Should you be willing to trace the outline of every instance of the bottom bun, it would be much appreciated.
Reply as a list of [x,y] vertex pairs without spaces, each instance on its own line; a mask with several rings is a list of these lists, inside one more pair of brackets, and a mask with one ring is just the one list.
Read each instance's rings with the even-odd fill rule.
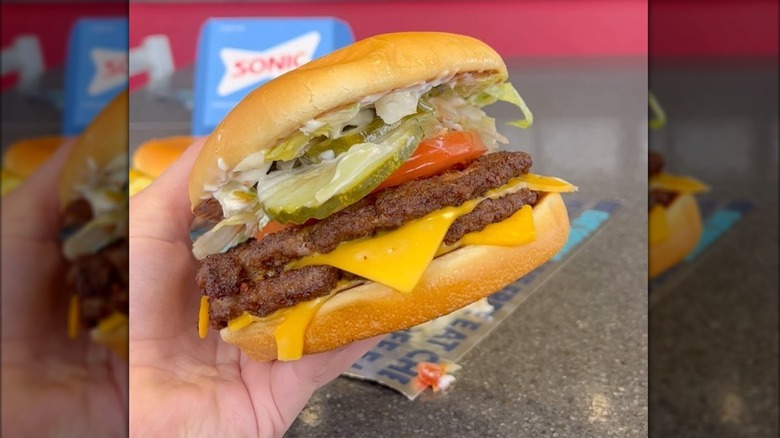
[[667,209],[667,218],[671,235],[667,240],[649,246],[649,268],[648,272],[650,280],[658,276],[683,260],[696,246],[701,238],[702,230],[702,221],[697,202],[693,195],[680,193]]
[[[401,293],[379,283],[370,282],[336,294],[323,304],[310,323],[304,335],[304,354],[318,353],[335,349],[355,341],[409,328],[450,313],[488,296],[520,278],[552,258],[565,245],[569,232],[569,222],[566,208],[560,195],[556,193],[547,193],[533,209],[536,239],[527,245],[515,247],[481,246],[466,246],[439,257],[433,261],[415,289],[409,293]],[[274,331],[279,322],[279,318],[267,318],[267,320],[257,321],[234,333],[227,328],[221,329],[221,336],[227,342],[235,345],[258,362],[277,359],[277,350]]]

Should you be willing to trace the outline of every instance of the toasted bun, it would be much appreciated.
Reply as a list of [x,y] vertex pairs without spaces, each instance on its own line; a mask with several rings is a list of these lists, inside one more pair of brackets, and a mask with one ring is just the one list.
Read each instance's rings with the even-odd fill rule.
[[649,279],[656,277],[683,260],[696,246],[701,238],[702,230],[702,222],[697,202],[692,194],[680,194],[667,209],[667,217],[671,234],[668,240],[649,246]]
[[430,32],[410,32],[381,35],[366,39],[312,61],[261,86],[246,96],[221,122],[208,138],[194,165],[189,182],[189,194],[193,210],[208,194],[203,187],[216,183],[222,172],[217,164],[221,161],[227,169],[232,169],[242,160],[253,153],[269,148],[301,127],[306,122],[324,113],[358,101],[367,96],[387,92],[447,75],[470,72],[495,74],[504,79],[508,78],[506,67],[500,56],[489,46],[474,38],[454,34]]
[[[561,196],[556,193],[547,193],[534,208],[534,220],[537,238],[531,243],[517,247],[471,246],[464,247],[435,259],[416,288],[408,294],[395,291],[387,286],[372,282],[338,293],[322,305],[306,331],[304,341],[304,354],[333,350],[354,341],[409,328],[452,312],[490,295],[533,270],[547,261],[563,247],[569,235],[569,224],[567,212]],[[279,319],[273,322],[255,322],[235,333],[226,328],[220,332],[224,340],[237,346],[256,361],[268,361],[277,358],[277,349],[273,334]]]
[[5,153],[3,165],[4,169],[13,174],[23,179],[27,178],[44,162],[52,155],[55,150],[65,142],[64,138],[60,136],[44,136],[35,138],[25,139],[12,144]]
[[126,89],[121,93],[100,112],[78,138],[62,170],[59,188],[60,205],[63,209],[77,196],[76,186],[85,180],[89,174],[89,161],[93,160],[98,167],[104,167],[119,155],[128,153],[128,93]]
[[153,178],[159,177],[186,149],[195,139],[190,136],[175,136],[150,140],[140,145],[136,150],[133,156],[132,165],[135,169]]

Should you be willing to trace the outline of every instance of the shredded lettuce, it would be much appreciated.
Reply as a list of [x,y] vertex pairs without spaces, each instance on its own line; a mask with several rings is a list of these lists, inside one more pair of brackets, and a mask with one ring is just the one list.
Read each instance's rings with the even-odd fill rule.
[[656,130],[661,129],[665,126],[667,118],[665,112],[658,101],[652,93],[653,92],[649,92],[649,100],[648,100],[651,117],[650,116],[649,124],[650,128]]
[[398,92],[390,93],[382,97],[376,101],[375,106],[377,115],[387,124],[392,124],[400,120],[404,117],[413,114],[417,111],[418,102],[420,95],[412,91],[400,91]]
[[469,103],[481,107],[492,104],[498,101],[502,101],[514,105],[522,112],[524,119],[509,122],[506,124],[524,129],[531,127],[533,123],[533,114],[512,84],[508,82],[487,86],[484,90],[469,97]]
[[193,253],[197,260],[201,260],[210,254],[221,253],[253,236],[256,231],[264,227],[268,223],[269,219],[257,205],[253,207],[222,220],[211,229],[198,237],[193,244]]
[[[369,123],[373,118],[373,114],[368,115],[363,111],[359,102],[327,114],[308,122],[299,130],[265,153],[265,159],[269,161],[290,161],[301,156],[307,147],[317,139],[322,140],[326,138],[338,138],[346,126],[360,126]],[[366,120],[369,115],[370,119]]]

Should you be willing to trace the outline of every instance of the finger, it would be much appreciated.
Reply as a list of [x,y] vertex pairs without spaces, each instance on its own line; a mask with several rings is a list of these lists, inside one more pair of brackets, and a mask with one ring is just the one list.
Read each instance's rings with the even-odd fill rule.
[[71,140],[66,142],[54,152],[50,158],[45,162],[17,188],[3,197],[2,202],[2,233],[11,233],[16,236],[37,240],[55,240],[59,238],[60,209],[58,195],[58,183],[65,162],[75,142]]
[[185,333],[197,339],[197,326],[198,304],[200,293],[195,282],[196,264],[190,251],[190,247],[183,242],[166,242],[149,238],[131,237],[129,245],[130,260],[129,273],[129,309],[131,317],[130,332],[131,343],[151,339],[169,338]]
[[286,427],[289,427],[304,407],[315,390],[328,383],[345,371],[356,361],[379,342],[385,336],[380,336],[355,342],[333,351],[305,356],[301,360],[293,362],[275,362],[271,377],[271,392],[279,413]]
[[181,333],[188,328],[195,333],[193,324],[196,320],[199,294],[194,280],[196,266],[190,250],[189,227],[193,217],[191,213],[187,187],[189,174],[196,157],[205,142],[201,139],[195,142],[156,180],[148,187],[130,199],[130,311],[133,322],[130,327],[130,340],[134,341],[173,336]]
[[193,219],[188,193],[188,184],[189,176],[197,156],[205,142],[205,138],[197,140],[158,178],[149,186],[131,198],[130,205],[130,236],[145,237],[170,242],[187,240],[190,226]]

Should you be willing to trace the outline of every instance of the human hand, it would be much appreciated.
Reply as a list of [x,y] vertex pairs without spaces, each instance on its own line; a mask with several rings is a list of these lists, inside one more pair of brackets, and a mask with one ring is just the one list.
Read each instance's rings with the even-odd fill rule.
[[281,436],[290,426],[316,389],[335,378],[377,342],[376,338],[357,342],[335,351],[306,356],[294,362],[256,362],[232,345],[225,343],[213,332],[205,339],[199,339],[196,325],[200,295],[195,279],[197,263],[192,255],[189,234],[192,217],[187,189],[187,180],[196,156],[204,143],[200,139],[154,183],[130,199],[130,387],[130,436],[188,435],[199,436]]
[[73,143],[64,145],[24,183],[2,198],[2,436],[125,436],[127,427],[127,363],[113,354],[107,347],[91,342],[87,333],[74,340],[67,338],[66,322],[69,294],[64,288],[65,261],[61,254],[59,231],[60,213],[57,192],[59,175]]

